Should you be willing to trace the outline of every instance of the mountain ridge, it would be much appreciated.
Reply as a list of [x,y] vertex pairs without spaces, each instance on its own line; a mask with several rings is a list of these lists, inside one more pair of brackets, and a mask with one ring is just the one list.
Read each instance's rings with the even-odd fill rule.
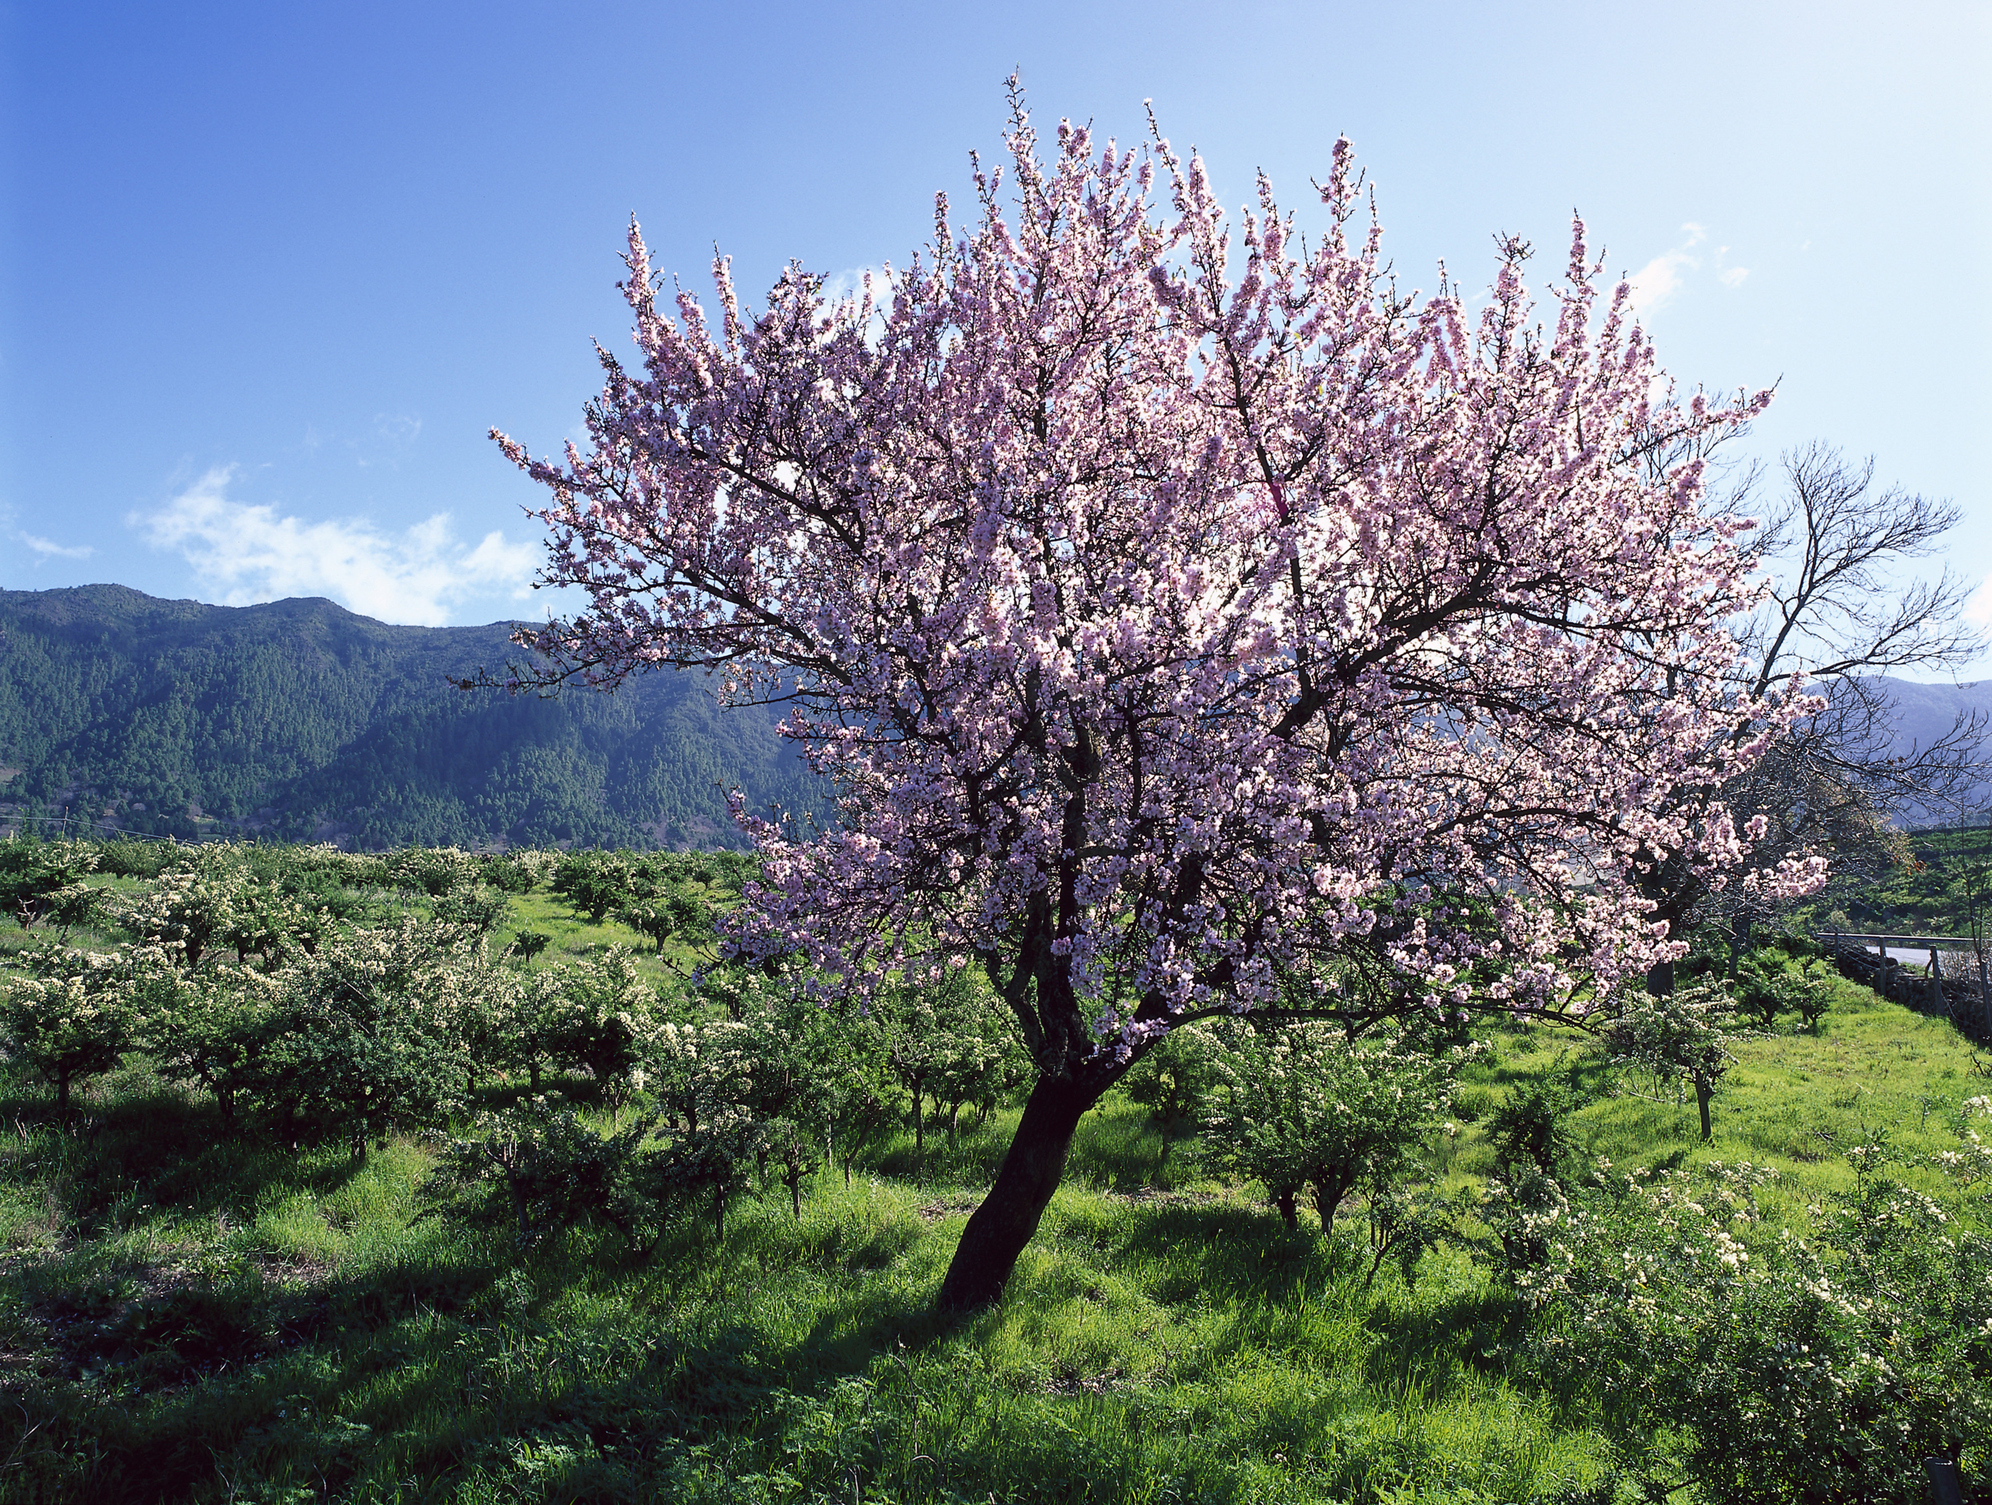
[[664,669],[639,676],[614,695],[575,691],[546,699],[453,689],[448,682],[505,661],[516,622],[438,628],[385,625],[319,597],[233,607],[151,597],[125,586],[102,584],[36,592],[0,590],[0,769],[0,816],[60,811],[156,834],[203,835],[234,832],[378,847],[414,842],[741,846],[722,789],[737,783],[754,807],[823,808],[824,790],[774,731],[777,714],[765,708],[719,709],[694,673]]

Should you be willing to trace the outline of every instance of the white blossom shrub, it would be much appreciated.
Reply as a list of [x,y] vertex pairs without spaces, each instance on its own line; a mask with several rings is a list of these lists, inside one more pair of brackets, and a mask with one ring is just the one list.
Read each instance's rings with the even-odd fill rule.
[[1624,994],[1602,1035],[1613,1067],[1645,1073],[1657,1087],[1674,1082],[1689,1085],[1695,1094],[1703,1141],[1712,1138],[1711,1104],[1717,1088],[1735,1061],[1730,1046],[1749,1033],[1739,1020],[1736,1002],[1720,980],[1702,980],[1660,996],[1640,990]]
[[476,995],[491,973],[480,948],[411,919],[392,929],[354,929],[284,971],[269,1046],[263,1054],[254,1090],[280,1139],[344,1142],[355,1159],[392,1130],[437,1125],[447,1118],[470,1074],[471,1060],[464,1022],[480,1006]]
[[1290,1228],[1297,1227],[1297,1197],[1311,1189],[1324,1232],[1330,1235],[1340,1203],[1357,1189],[1381,1196],[1416,1173],[1422,1147],[1447,1116],[1460,1069],[1471,1053],[1465,1048],[1436,1049],[1391,1033],[1352,1041],[1340,1026],[1320,1021],[1261,1025],[1235,1024],[1222,1032],[1223,1049],[1213,1058],[1217,1084],[1201,1120],[1206,1151],[1215,1165],[1263,1184]]
[[1548,1375],[1569,1385],[1610,1431],[1649,1493],[1693,1483],[1704,1499],[1740,1502],[1803,1501],[1921,1502],[1928,1497],[1925,1457],[1964,1458],[1968,1476],[1992,1464],[1992,1253],[1983,1198],[1962,1194],[1992,1166],[1992,1157],[1972,1131],[1947,1165],[1956,1195],[1933,1199],[1892,1177],[1884,1144],[1852,1151],[1853,1190],[1811,1210],[1810,1230],[1766,1229],[1757,1194],[1776,1174],[1747,1164],[1711,1165],[1701,1172],[1619,1173],[1604,1164],[1595,1183],[1542,1222],[1545,1259],[1517,1275],[1517,1289],[1533,1313],[1529,1350]]
[[172,970],[168,956],[156,948],[121,948],[109,953],[95,953],[48,942],[23,955],[28,974],[0,987],[0,1027],[11,1055],[40,1072],[56,1091],[58,1110],[67,1111],[74,1086],[92,1076],[114,1069],[136,1044],[154,991]]
[[71,839],[43,840],[23,834],[0,840],[0,903],[25,929],[52,915],[75,915],[77,907],[87,902],[89,892],[83,880],[97,867],[98,854],[92,843]]
[[944,1111],[950,1144],[956,1139],[960,1109],[967,1104],[991,1105],[1007,1090],[1024,1084],[1030,1068],[1018,1041],[1016,1021],[965,956],[955,956],[943,964],[934,964],[882,991],[873,1017],[884,1036],[889,1066],[911,1100],[916,1153],[925,1152],[927,1098],[931,1098],[937,1111]]
[[613,1109],[621,1107],[642,1085],[654,1035],[662,1019],[658,996],[641,975],[628,948],[613,947],[599,956],[582,958],[540,974],[544,981],[535,980],[532,1007],[539,1013],[531,1026],[547,1059],[557,1068],[591,1076],[601,1101]]
[[218,967],[193,980],[172,977],[154,993],[155,1002],[139,1023],[136,1043],[163,1077],[209,1094],[226,1126],[232,1128],[239,1123],[239,1110],[265,1080],[269,1048],[280,1027],[284,980],[268,973],[245,967]]

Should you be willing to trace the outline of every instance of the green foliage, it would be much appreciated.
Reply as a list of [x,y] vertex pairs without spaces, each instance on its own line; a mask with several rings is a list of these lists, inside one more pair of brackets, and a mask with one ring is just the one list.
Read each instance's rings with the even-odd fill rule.
[[517,931],[508,950],[522,961],[528,963],[545,951],[552,939],[550,933],[525,928]]
[[480,948],[411,920],[390,931],[352,931],[286,971],[275,1007],[274,1027],[257,1076],[256,1093],[279,1139],[344,1143],[355,1160],[391,1131],[441,1124],[464,1087],[472,1070],[467,1024],[478,1012],[488,972]]
[[945,1112],[950,1144],[957,1139],[961,1107],[972,1103],[987,1109],[1026,1080],[1028,1065],[1016,1037],[1015,1019],[990,989],[981,972],[958,957],[957,964],[935,967],[923,976],[904,980],[884,993],[874,1019],[884,1038],[888,1065],[911,1102],[917,1154],[925,1148],[927,1098]]
[[1533,1077],[1520,1081],[1488,1116],[1484,1128],[1486,1140],[1493,1147],[1496,1172],[1511,1179],[1519,1167],[1528,1167],[1545,1176],[1557,1176],[1565,1170],[1578,1148],[1568,1117],[1582,1103],[1582,1095],[1565,1075]]
[[134,1041],[164,1078],[210,1094],[226,1126],[236,1127],[240,1105],[255,1095],[271,1066],[271,1048],[285,1016],[280,1008],[285,981],[247,968],[214,968],[196,984],[169,975],[157,989],[141,1021]]
[[1388,1033],[1354,1041],[1339,1027],[1322,1021],[1229,1027],[1212,1062],[1218,1085],[1202,1118],[1205,1141],[1212,1163],[1263,1183],[1291,1229],[1296,1224],[1296,1196],[1311,1187],[1324,1232],[1329,1234],[1342,1200],[1360,1188],[1381,1196],[1415,1174],[1423,1145],[1445,1117],[1467,1050],[1424,1050],[1408,1037]]
[[156,984],[168,967],[164,955],[154,950],[100,954],[78,950],[47,942],[26,957],[28,974],[0,987],[0,1023],[10,1054],[38,1071],[56,1089],[58,1109],[67,1110],[73,1085],[116,1067],[136,1041]]
[[[1831,1197],[1810,1238],[1767,1228],[1760,1198],[1776,1174],[1747,1164],[1654,1174],[1606,1175],[1555,1220],[1546,1260],[1518,1281],[1536,1316],[1530,1344],[1544,1368],[1595,1401],[1638,1471],[1661,1489],[1691,1481],[1705,1498],[1739,1502],[1836,1499],[1919,1502],[1927,1498],[1926,1457],[1955,1457],[1964,1444],[1992,1434],[1992,1249],[1982,1205],[1955,1193],[1941,1202],[1890,1177],[1886,1148],[1877,1141],[1850,1152],[1853,1188]],[[1981,1178],[1992,1160],[1973,1134],[1955,1157]]]
[[506,661],[510,624],[437,629],[385,626],[321,601],[293,600],[235,609],[153,599],[117,586],[0,594],[0,762],[17,771],[4,793],[28,807],[110,810],[109,822],[122,830],[191,839],[247,824],[296,840],[333,827],[348,846],[582,845],[744,847],[721,791],[742,787],[754,808],[822,809],[824,793],[804,762],[776,738],[774,710],[719,710],[699,678],[662,667],[611,697],[578,695],[544,699],[458,691],[448,681]]
[[1626,995],[1603,1032],[1613,1066],[1644,1072],[1658,1082],[1680,1079],[1691,1084],[1696,1096],[1704,1141],[1712,1135],[1710,1105],[1716,1088],[1734,1064],[1733,1046],[1745,1033],[1736,1018],[1736,1001],[1719,979],[1705,979],[1661,996],[1639,991]]
[[25,928],[62,910],[74,915],[73,904],[87,897],[83,880],[97,865],[98,853],[90,843],[76,840],[43,841],[30,834],[0,840],[0,910],[10,914]]
[[474,1221],[491,1221],[495,1216],[511,1223],[521,1252],[559,1232],[588,1222],[606,1222],[628,1231],[650,1231],[661,1223],[663,1211],[646,1192],[655,1178],[644,1177],[633,1165],[653,1124],[648,1118],[608,1134],[598,1132],[572,1107],[535,1095],[502,1111],[476,1114],[469,1136],[444,1140],[441,1161],[425,1190],[436,1198],[487,1184],[502,1191],[503,1199],[459,1211]]
[[1752,1018],[1758,1027],[1769,1032],[1781,1015],[1798,1014],[1809,1029],[1816,1029],[1817,1021],[1830,1006],[1830,991],[1824,983],[1829,970],[1822,959],[1800,960],[1777,948],[1763,947],[1738,959],[1733,987],[1739,1012]]
[[599,957],[584,958],[555,972],[543,974],[533,1006],[536,1017],[526,1037],[557,1067],[591,1076],[603,1103],[618,1108],[641,1086],[655,1033],[662,1020],[657,993],[644,981],[627,949],[613,947]]
[[437,922],[479,937],[486,935],[504,918],[508,908],[507,896],[503,890],[481,882],[472,881],[448,890],[434,902],[432,913]]
[[1176,1139],[1195,1126],[1209,1096],[1221,1082],[1217,1062],[1222,1046],[1209,1026],[1192,1024],[1175,1028],[1131,1068],[1120,1084],[1130,1099],[1147,1109],[1163,1138],[1163,1154],[1166,1159]]

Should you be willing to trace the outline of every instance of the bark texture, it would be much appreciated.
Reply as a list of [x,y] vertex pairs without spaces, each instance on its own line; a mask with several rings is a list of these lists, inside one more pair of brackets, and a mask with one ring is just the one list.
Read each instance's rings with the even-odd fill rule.
[[1040,1077],[1028,1100],[1017,1130],[987,1197],[969,1219],[936,1301],[943,1313],[962,1314],[986,1307],[999,1299],[1022,1251],[1034,1235],[1044,1211],[1060,1183],[1077,1123],[1100,1093],[1056,1077]]

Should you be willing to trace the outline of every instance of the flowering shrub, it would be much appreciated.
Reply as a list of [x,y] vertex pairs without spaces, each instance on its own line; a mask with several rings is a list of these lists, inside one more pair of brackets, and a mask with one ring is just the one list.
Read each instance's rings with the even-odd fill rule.
[[1224,1047],[1212,1059],[1217,1088],[1202,1119],[1206,1143],[1215,1164],[1262,1182],[1290,1228],[1297,1226],[1296,1196],[1311,1187],[1324,1231],[1330,1233],[1339,1203],[1354,1190],[1382,1197],[1413,1173],[1423,1143],[1445,1118],[1466,1050],[1435,1051],[1396,1034],[1352,1041],[1340,1026],[1313,1022],[1252,1028],[1238,1024],[1225,1031]]
[[[1660,1486],[1691,1480],[1705,1498],[1729,1501],[1923,1501],[1929,1490],[1921,1459],[1977,1450],[1966,1462],[1983,1471],[1992,1458],[1992,1248],[1979,1207],[1962,1196],[1939,1202],[1891,1178],[1884,1145],[1872,1144],[1851,1152],[1855,1189],[1814,1211],[1812,1231],[1766,1230],[1757,1195],[1775,1173],[1745,1164],[1649,1175],[1602,1170],[1592,1188],[1542,1219],[1545,1259],[1517,1276],[1517,1288],[1535,1314],[1529,1350],[1546,1371],[1595,1401],[1635,1468]],[[1955,1159],[1979,1175],[1988,1156],[1973,1134]]]
[[475,935],[487,935],[505,915],[508,901],[504,890],[482,882],[467,882],[451,888],[436,899],[432,912],[437,922],[459,928]]
[[63,839],[48,841],[25,835],[0,840],[0,902],[26,929],[63,906],[74,906],[85,898],[84,877],[97,866],[98,854],[91,844],[79,840]]
[[134,1047],[150,991],[170,968],[165,954],[154,948],[99,954],[48,942],[25,955],[29,975],[0,990],[0,1028],[13,1055],[39,1071],[56,1088],[58,1109],[67,1110],[74,1083],[118,1066],[124,1053]]
[[1691,1083],[1696,1098],[1703,1141],[1712,1136],[1711,1104],[1716,1088],[1735,1060],[1728,1047],[1746,1033],[1737,1019],[1737,1005],[1720,980],[1703,980],[1661,996],[1637,990],[1624,995],[1617,1014],[1605,1028],[1604,1038],[1613,1066],[1646,1072],[1657,1084],[1671,1081]]
[[642,1085],[654,1035],[660,1021],[658,995],[642,978],[628,949],[614,946],[601,956],[583,958],[535,978],[540,1017],[533,1026],[541,1048],[557,1067],[591,1075],[603,1103],[617,1109]]
[[243,967],[214,968],[196,983],[170,976],[157,991],[140,1024],[136,1041],[162,1076],[210,1093],[225,1124],[235,1125],[239,1107],[262,1083],[270,1045],[279,1028],[282,979]]
[[98,907],[107,919],[142,942],[175,951],[188,971],[199,969],[216,947],[231,946],[240,965],[254,956],[271,966],[316,946],[330,924],[330,915],[310,909],[275,881],[257,877],[246,862],[244,849],[230,844],[214,844],[199,848],[137,890],[105,892]]
[[481,949],[411,919],[391,930],[354,930],[286,970],[255,1088],[280,1138],[344,1141],[355,1159],[363,1157],[369,1144],[393,1130],[443,1122],[469,1077],[471,1063],[464,1021],[480,1007],[478,992],[486,980]]
[[978,970],[941,961],[925,968],[881,994],[873,1015],[885,1037],[888,1062],[899,1083],[911,1097],[916,1153],[925,1152],[925,1099],[932,1097],[937,1110],[945,1108],[949,1142],[955,1142],[960,1108],[967,1103],[992,1103],[1009,1087],[1021,1081],[1026,1063],[1018,1043],[1015,1018],[992,993]]

